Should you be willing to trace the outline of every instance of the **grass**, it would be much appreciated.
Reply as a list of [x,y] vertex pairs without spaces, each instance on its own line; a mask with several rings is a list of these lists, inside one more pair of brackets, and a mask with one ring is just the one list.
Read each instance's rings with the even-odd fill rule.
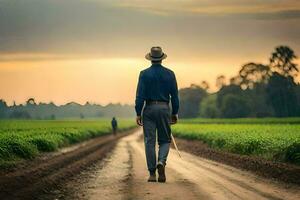
[[293,123],[299,118],[293,119],[286,118],[284,119],[271,119],[259,121],[259,119],[250,119],[226,120],[228,119],[218,120],[213,123],[213,120],[208,120],[208,123],[204,123],[205,119],[200,119],[186,120],[182,123],[174,126],[173,131],[174,135],[189,139],[200,140],[209,145],[210,147],[234,153],[245,155],[253,155],[262,157],[270,160],[294,163],[300,165],[300,124]]
[[[111,133],[111,129],[110,120],[106,119],[101,120],[81,120],[73,121],[69,120],[65,121],[51,120],[52,121],[32,120],[0,120],[0,166],[8,166],[20,159],[31,159],[37,156],[41,152],[48,152],[55,151],[59,148],[67,146],[81,141]],[[133,120],[119,120],[119,130],[126,130],[135,127],[135,124]]]
[[218,118],[212,119],[204,118],[184,119],[183,119],[179,122],[186,124],[300,124],[300,117],[296,117],[294,118],[236,118],[232,119],[224,118]]

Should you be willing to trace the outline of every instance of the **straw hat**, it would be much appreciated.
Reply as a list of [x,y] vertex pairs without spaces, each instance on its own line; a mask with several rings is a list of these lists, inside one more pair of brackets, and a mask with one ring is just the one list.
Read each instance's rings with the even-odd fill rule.
[[150,53],[146,54],[145,58],[152,61],[159,61],[164,59],[168,56],[164,53],[163,52],[161,47],[152,47]]

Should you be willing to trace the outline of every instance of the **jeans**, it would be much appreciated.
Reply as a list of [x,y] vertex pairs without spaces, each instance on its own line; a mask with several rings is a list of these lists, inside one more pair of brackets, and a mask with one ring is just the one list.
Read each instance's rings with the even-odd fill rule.
[[167,158],[169,151],[171,140],[171,134],[170,121],[171,117],[169,105],[159,104],[153,104],[151,105],[146,105],[146,106],[143,112],[143,125],[144,137],[145,149],[147,164],[148,169],[150,173],[154,173],[156,169],[156,152],[155,148],[156,142],[157,137],[159,147],[158,156],[158,161],[165,165],[166,165]]

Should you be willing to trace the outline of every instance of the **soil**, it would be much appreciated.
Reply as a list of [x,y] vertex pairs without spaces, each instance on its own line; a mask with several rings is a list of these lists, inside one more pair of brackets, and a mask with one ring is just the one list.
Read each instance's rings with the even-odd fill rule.
[[190,140],[180,138],[176,138],[177,144],[181,150],[191,153],[198,156],[202,157],[219,162],[241,169],[250,171],[258,175],[268,178],[270,178],[288,183],[292,183],[300,185],[300,166],[285,163],[277,162],[270,161],[259,157],[235,154],[224,151],[213,149],[208,147],[207,145],[200,141]]

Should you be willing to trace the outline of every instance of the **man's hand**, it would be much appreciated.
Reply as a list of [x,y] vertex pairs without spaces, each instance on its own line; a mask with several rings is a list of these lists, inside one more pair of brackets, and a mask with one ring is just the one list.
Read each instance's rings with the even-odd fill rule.
[[171,124],[176,124],[178,120],[178,114],[174,115],[172,115],[171,118]]
[[142,121],[142,120],[141,116],[137,116],[136,119],[136,121],[137,125],[142,126],[143,126]]

